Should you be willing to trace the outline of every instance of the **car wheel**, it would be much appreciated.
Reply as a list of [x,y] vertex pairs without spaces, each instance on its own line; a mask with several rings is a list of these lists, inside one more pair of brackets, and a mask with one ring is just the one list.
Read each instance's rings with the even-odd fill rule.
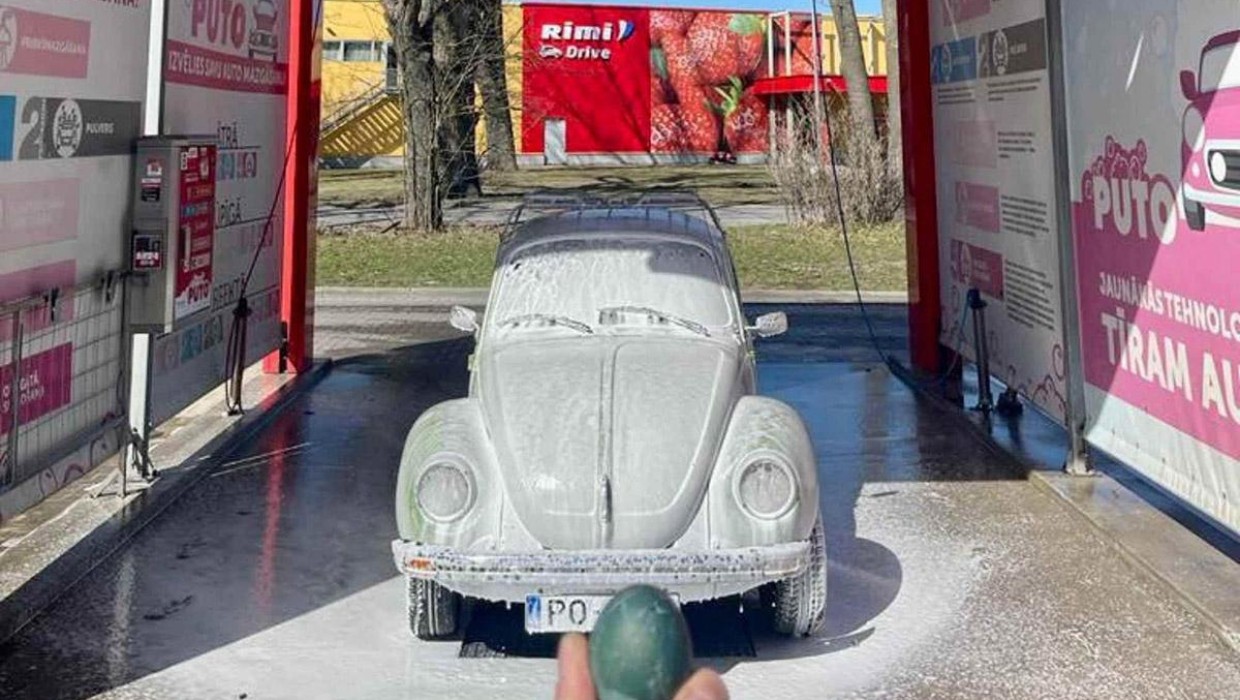
[[456,633],[461,605],[461,600],[459,595],[434,582],[408,577],[408,618],[410,629],[414,636],[423,640],[436,640],[448,638]]
[[776,582],[774,594],[774,628],[778,633],[796,637],[809,636],[821,630],[825,623],[827,584],[827,561],[824,531],[820,518],[813,528],[810,539],[810,562],[805,571],[795,577]]
[[1196,231],[1204,231],[1206,223],[1204,206],[1201,203],[1185,198],[1183,202],[1186,222],[1191,230]]

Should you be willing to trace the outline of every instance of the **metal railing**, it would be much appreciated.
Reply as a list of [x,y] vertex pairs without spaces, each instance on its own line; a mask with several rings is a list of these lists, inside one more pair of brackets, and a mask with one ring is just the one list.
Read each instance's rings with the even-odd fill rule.
[[[0,493],[37,475],[112,431],[121,431],[125,425],[125,377],[127,340],[124,331],[124,286],[122,274],[110,273],[95,281],[0,305]],[[83,471],[94,465],[81,465]]]
[[588,189],[570,189],[547,189],[526,194],[506,219],[501,236],[502,241],[510,240],[522,223],[529,220],[526,215],[537,217],[558,213],[592,210],[602,210],[608,213],[638,208],[650,211],[677,211],[704,220],[726,238],[726,233],[714,207],[692,189],[666,188],[630,192],[606,193]]
[[394,89],[388,84],[389,80],[371,86],[356,96],[348,99],[342,103],[322,120],[320,131],[324,136],[330,134],[349,122],[369,108],[394,93]]

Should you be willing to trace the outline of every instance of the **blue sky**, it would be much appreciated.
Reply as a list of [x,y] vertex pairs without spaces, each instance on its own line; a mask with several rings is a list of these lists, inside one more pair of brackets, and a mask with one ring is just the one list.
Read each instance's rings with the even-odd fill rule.
[[[787,10],[809,10],[811,0],[578,0],[585,3],[627,5],[710,7],[720,7],[730,9],[750,9],[774,11]],[[876,15],[880,13],[881,0],[854,0],[857,13],[865,15]],[[820,12],[828,12],[830,6],[828,0],[819,0],[818,4]]]

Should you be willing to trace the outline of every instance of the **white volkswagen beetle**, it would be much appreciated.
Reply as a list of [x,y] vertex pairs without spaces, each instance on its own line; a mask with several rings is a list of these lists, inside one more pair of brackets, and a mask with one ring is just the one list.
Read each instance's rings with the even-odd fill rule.
[[805,425],[793,408],[755,393],[754,339],[786,331],[785,314],[768,314],[749,326],[744,319],[730,253],[718,221],[643,202],[628,205],[587,205],[510,227],[499,249],[484,320],[465,307],[452,309],[451,324],[476,334],[468,397],[437,404],[417,419],[404,446],[397,487],[396,513],[400,538],[392,544],[397,567],[408,576],[409,623],[418,638],[443,638],[456,632],[462,596],[524,605],[527,632],[587,631],[611,594],[638,581],[663,587],[683,603],[713,599],[762,588],[781,633],[809,635],[823,624],[827,578],[815,459]]

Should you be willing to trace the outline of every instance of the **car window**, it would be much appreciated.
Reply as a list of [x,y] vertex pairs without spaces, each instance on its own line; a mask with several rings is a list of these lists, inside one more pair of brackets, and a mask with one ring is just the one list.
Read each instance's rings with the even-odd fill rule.
[[735,323],[728,289],[716,258],[703,248],[692,244],[663,241],[621,241],[612,239],[549,242],[524,249],[497,272],[497,294],[487,315],[489,322],[497,324],[512,318],[530,314],[550,314],[573,319],[593,326],[598,323],[600,309],[625,305],[651,308],[709,327],[724,327]]
[[1200,76],[1200,88],[1202,92],[1213,92],[1218,90],[1240,88],[1240,44],[1228,44],[1209,50],[1202,56]]

